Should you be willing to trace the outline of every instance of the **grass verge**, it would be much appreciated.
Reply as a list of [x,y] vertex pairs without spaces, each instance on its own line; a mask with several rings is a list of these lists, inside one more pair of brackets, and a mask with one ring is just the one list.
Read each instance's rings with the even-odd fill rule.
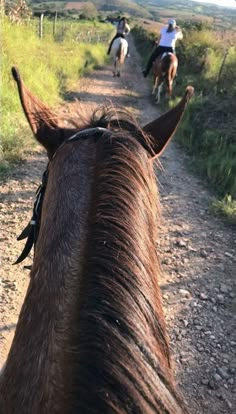
[[[5,174],[13,164],[24,159],[25,153],[32,148],[32,139],[28,138],[30,135],[29,130],[22,111],[15,83],[11,75],[11,67],[14,65],[18,67],[25,83],[30,90],[45,103],[52,107],[58,105],[66,91],[72,89],[76,84],[80,77],[92,70],[95,66],[104,64],[107,58],[106,53],[107,44],[103,43],[89,44],[76,42],[71,39],[63,42],[56,42],[52,39],[39,39],[30,25],[26,26],[11,24],[6,17],[2,21],[2,51],[1,74],[1,126],[0,157],[0,174]],[[113,32],[114,28],[110,25],[104,24],[104,30]],[[88,30],[88,24],[85,29]]]

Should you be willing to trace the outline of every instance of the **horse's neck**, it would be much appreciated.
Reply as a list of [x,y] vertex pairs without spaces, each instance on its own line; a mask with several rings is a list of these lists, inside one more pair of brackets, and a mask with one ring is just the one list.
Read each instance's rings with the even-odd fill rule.
[[[153,180],[151,186],[148,177],[148,165],[136,172],[133,164],[127,159],[122,163],[117,152],[108,158],[101,174],[102,180],[97,180],[90,220],[90,227],[87,240],[86,265],[83,270],[83,285],[80,292],[81,298],[78,308],[79,312],[77,325],[78,329],[73,339],[79,351],[75,354],[72,390],[78,412],[92,412],[95,405],[98,412],[115,412],[119,405],[126,411],[128,406],[127,399],[132,399],[130,412],[152,412],[142,393],[138,394],[137,390],[147,389],[154,406],[156,389],[160,382],[159,373],[170,380],[167,342],[164,327],[160,296],[157,279],[159,269],[155,247],[156,235],[155,228],[157,215],[155,185]],[[142,174],[147,174],[146,180],[142,182]],[[109,163],[112,168],[109,175]],[[116,408],[111,409],[113,403]]]
[[[114,163],[119,151],[107,157],[100,169],[95,164],[96,151],[86,150],[86,140],[79,151],[67,151],[69,144],[56,157],[50,168],[48,185],[44,201],[41,226],[30,283],[13,343],[0,385],[0,391],[6,400],[4,413],[63,414],[71,404],[81,412],[87,412],[96,406],[96,412],[107,412],[119,395],[121,405],[128,407],[126,394],[132,396],[133,412],[150,412],[145,409],[147,402],[143,394],[137,393],[137,389],[146,389],[154,407],[155,403],[156,386],[163,388],[159,375],[167,375],[167,381],[171,380],[169,369],[169,356],[157,279],[158,269],[155,247],[156,234],[154,230],[157,213],[155,183],[149,184],[140,177],[146,174],[149,163],[137,173],[135,164],[130,168],[127,159],[120,168],[121,161]],[[63,175],[60,169],[63,164]]]

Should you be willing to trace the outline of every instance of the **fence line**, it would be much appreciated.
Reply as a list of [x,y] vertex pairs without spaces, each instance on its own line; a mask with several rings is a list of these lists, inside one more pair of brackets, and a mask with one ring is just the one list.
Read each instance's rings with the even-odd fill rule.
[[74,42],[85,43],[90,43],[94,44],[99,43],[106,43],[110,40],[113,33],[112,29],[107,29],[103,30],[99,28],[89,28],[83,27],[77,22],[73,22],[59,19],[55,17],[55,19],[51,20],[45,18],[43,13],[38,17],[40,18],[28,19],[23,22],[27,26],[32,28],[37,35],[41,38],[46,38],[50,37],[56,41],[61,42],[65,40]]

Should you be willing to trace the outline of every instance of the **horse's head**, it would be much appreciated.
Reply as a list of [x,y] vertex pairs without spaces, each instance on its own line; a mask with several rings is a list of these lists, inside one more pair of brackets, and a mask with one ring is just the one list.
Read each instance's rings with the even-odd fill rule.
[[[21,103],[25,114],[33,133],[40,144],[43,145],[47,152],[49,159],[51,159],[56,151],[64,141],[79,131],[79,128],[65,128],[60,126],[60,121],[57,115],[53,112],[37,98],[33,96],[29,90],[25,86],[16,67],[12,67],[12,74],[17,84]],[[166,146],[175,132],[181,120],[189,100],[193,94],[193,88],[188,86],[183,97],[177,106],[158,118],[143,127],[143,131],[148,135],[150,144],[147,149],[150,157],[153,158],[159,156]]]

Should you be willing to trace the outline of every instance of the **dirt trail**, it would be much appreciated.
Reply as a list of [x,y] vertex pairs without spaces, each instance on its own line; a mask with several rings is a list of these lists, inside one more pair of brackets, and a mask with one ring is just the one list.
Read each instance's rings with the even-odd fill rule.
[[[158,248],[161,252],[164,274],[161,282],[165,312],[176,366],[176,377],[188,401],[193,414],[228,414],[236,412],[236,328],[235,324],[236,272],[236,259],[235,255],[236,235],[233,229],[227,227],[219,220],[208,214],[208,206],[211,196],[200,180],[192,175],[187,168],[187,158],[173,142],[161,159],[164,170],[158,171],[163,211],[163,225],[160,231],[160,241]],[[5,359],[11,342],[20,309],[28,283],[28,271],[23,270],[23,265],[12,266],[12,262],[16,259],[22,250],[23,242],[17,242],[16,238],[30,219],[35,192],[46,164],[46,157],[39,151],[27,157],[27,163],[15,169],[6,183],[2,184],[0,203],[1,232],[0,241],[1,266],[0,289],[0,367]],[[78,98],[85,112],[90,112],[98,104],[110,99],[115,104],[120,104],[131,110],[143,125],[158,116],[158,108],[152,104],[150,97],[150,83],[142,78],[140,60],[131,42],[131,58],[127,60],[125,68],[121,78],[113,78],[110,67],[101,68],[79,83],[77,91],[73,91],[71,96]],[[74,113],[79,103],[68,103],[63,111]],[[27,259],[27,264],[31,263],[31,259]]]

